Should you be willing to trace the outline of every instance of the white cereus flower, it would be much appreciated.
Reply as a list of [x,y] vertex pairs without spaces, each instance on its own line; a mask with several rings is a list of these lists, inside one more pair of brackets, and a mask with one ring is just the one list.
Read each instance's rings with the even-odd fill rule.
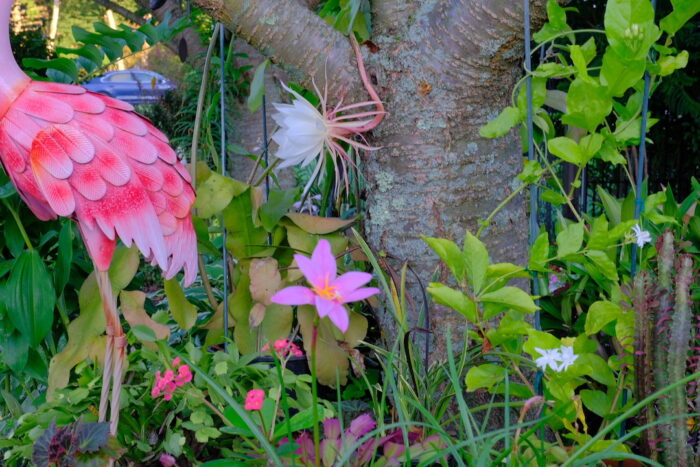
[[[341,102],[333,108],[328,107],[326,97],[316,90],[320,103],[320,111],[300,94],[283,84],[283,88],[295,98],[291,104],[273,104],[277,112],[271,116],[279,127],[271,138],[280,146],[275,156],[281,160],[280,167],[287,167],[299,164],[303,167],[318,159],[316,167],[310,181],[303,193],[307,192],[326,160],[324,155],[327,151],[331,156],[335,169],[336,183],[343,177],[347,185],[347,163],[353,163],[346,147],[354,150],[361,149],[370,150],[374,149],[364,142],[362,134],[374,128],[381,122],[385,113],[383,105],[367,76],[357,42],[352,37],[352,44],[355,51],[361,77],[366,89],[372,100],[343,106]],[[375,107],[375,109],[357,111],[365,107]],[[357,141],[357,135],[363,142]]]

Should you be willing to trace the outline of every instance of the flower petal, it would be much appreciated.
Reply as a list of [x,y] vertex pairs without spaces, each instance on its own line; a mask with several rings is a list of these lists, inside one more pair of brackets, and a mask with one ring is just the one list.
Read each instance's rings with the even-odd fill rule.
[[309,305],[314,303],[314,293],[308,288],[300,286],[290,286],[279,291],[270,298],[271,302],[283,305]]
[[323,299],[317,296],[315,302],[319,315],[322,318],[327,316],[336,327],[343,333],[347,332],[349,325],[349,316],[347,311],[344,306],[337,302]]
[[331,313],[333,309],[336,304],[333,301],[324,299],[316,295],[315,300],[315,305],[317,309],[319,315],[322,319],[327,316]]
[[365,299],[373,295],[381,293],[379,289],[372,287],[367,287],[358,289],[346,295],[342,296],[342,303],[346,303],[364,300]]
[[303,255],[295,254],[294,257],[299,268],[309,283],[314,287],[318,286],[322,288],[325,287],[323,272],[319,265],[309,258]]
[[317,264],[323,278],[328,281],[329,284],[335,280],[337,272],[336,260],[332,252],[330,243],[325,239],[320,239],[312,255],[311,260]]
[[338,287],[337,292],[342,298],[369,282],[372,278],[371,274],[363,272],[347,272],[336,279],[332,284],[332,286]]

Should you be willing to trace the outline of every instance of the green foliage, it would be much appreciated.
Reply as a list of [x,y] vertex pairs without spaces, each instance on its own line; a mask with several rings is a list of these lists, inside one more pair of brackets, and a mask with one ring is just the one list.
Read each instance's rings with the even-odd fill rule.
[[23,58],[22,65],[26,68],[34,71],[28,72],[36,79],[43,79],[35,71],[44,72],[50,80],[67,83],[75,83],[86,80],[98,74],[105,69],[105,64],[117,61],[129,54],[140,53],[145,45],[151,47],[160,42],[169,40],[189,25],[185,19],[180,19],[171,23],[169,14],[162,23],[156,25],[147,23],[137,29],[122,24],[118,29],[112,29],[104,23],[94,22],[94,32],[88,31],[79,26],[73,26],[72,31],[73,36],[79,45],[73,48],[56,47],[57,58],[51,59]]
[[358,38],[362,42],[369,40],[371,36],[371,23],[370,4],[369,0],[326,0],[320,4],[318,14],[336,29],[346,35],[354,32]]

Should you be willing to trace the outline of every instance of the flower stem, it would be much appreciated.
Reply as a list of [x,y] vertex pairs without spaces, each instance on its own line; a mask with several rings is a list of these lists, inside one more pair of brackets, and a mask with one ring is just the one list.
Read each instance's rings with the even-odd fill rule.
[[18,215],[17,212],[6,199],[3,199],[3,202],[8,210],[9,210],[27,246],[28,250],[32,251],[34,249],[21,220]]
[[312,403],[313,425],[314,451],[315,463],[316,467],[320,467],[320,439],[318,405],[318,393],[316,371],[316,356],[318,332],[318,318],[315,318],[312,329],[311,356],[312,389]]

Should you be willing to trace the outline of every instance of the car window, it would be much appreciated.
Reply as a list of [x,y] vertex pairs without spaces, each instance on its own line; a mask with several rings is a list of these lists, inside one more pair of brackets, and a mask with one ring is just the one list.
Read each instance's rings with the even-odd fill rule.
[[105,78],[105,81],[112,82],[121,82],[134,81],[134,79],[132,78],[130,73],[126,72],[124,73],[114,73]]
[[134,72],[133,74],[136,80],[141,82],[144,83],[150,83],[153,78],[153,75],[147,73],[139,72]]

